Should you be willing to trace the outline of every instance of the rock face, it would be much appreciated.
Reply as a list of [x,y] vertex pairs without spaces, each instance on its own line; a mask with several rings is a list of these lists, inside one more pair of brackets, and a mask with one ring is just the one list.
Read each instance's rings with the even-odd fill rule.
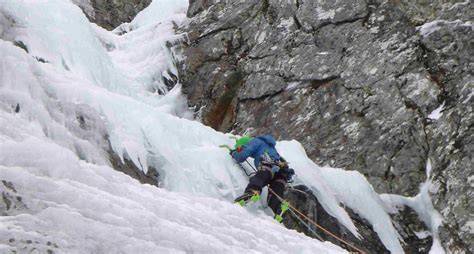
[[203,122],[219,130],[245,132],[252,135],[272,132],[280,139],[296,139],[304,145],[309,156],[319,164],[361,171],[379,193],[389,192],[411,197],[418,193],[420,184],[427,180],[427,163],[431,161],[429,176],[433,183],[431,195],[435,206],[442,214],[445,220],[440,232],[445,250],[470,252],[474,249],[472,200],[473,194],[473,111],[473,43],[472,2],[440,1],[440,5],[423,4],[427,1],[388,1],[270,0],[226,1],[195,0],[190,2],[188,16],[192,18],[187,30],[190,41],[181,49],[185,59],[180,68],[180,78],[191,105],[199,111]]
[[150,4],[152,0],[73,0],[73,2],[79,6],[84,12],[90,21],[97,24],[102,27],[108,30],[112,30],[118,26],[125,22],[130,22],[136,15],[136,14],[142,10]]

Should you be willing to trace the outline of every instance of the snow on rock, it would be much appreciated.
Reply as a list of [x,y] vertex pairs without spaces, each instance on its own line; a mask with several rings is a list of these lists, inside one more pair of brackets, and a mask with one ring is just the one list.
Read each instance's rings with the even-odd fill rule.
[[291,167],[296,168],[297,179],[312,189],[314,193],[321,202],[326,211],[336,218],[355,235],[358,236],[355,227],[347,214],[339,204],[341,203],[349,207],[361,216],[369,221],[385,247],[393,253],[402,253],[404,252],[400,242],[401,238],[393,226],[390,218],[385,209],[383,202],[364,176],[356,171],[345,171],[341,169],[326,167],[319,167],[307,157],[301,144],[295,141],[278,142],[278,149],[281,153],[283,157],[289,161]]
[[[107,40],[114,42],[114,47],[118,49],[109,53],[119,69],[141,86],[139,90],[161,95],[168,93],[172,87],[167,86],[163,79],[171,80],[176,79],[178,75],[175,65],[174,54],[166,43],[174,43],[184,39],[182,34],[175,35],[173,27],[175,22],[181,23],[185,20],[185,15],[181,13],[172,16],[158,23],[144,27],[139,30],[134,30],[121,36],[120,40]],[[154,98],[152,101],[157,102]]]
[[437,120],[441,117],[443,113],[442,112],[444,108],[445,102],[443,102],[440,106],[431,112],[428,116],[428,118],[433,120]]
[[397,211],[399,207],[407,206],[416,211],[418,215],[428,228],[433,238],[433,243],[429,253],[436,254],[445,253],[440,240],[438,231],[438,227],[442,224],[443,220],[442,216],[433,206],[430,195],[430,191],[433,187],[431,180],[431,163],[429,159],[426,165],[427,180],[421,185],[419,194],[414,197],[406,197],[394,194],[381,194],[380,196],[384,202],[387,208],[387,211]]

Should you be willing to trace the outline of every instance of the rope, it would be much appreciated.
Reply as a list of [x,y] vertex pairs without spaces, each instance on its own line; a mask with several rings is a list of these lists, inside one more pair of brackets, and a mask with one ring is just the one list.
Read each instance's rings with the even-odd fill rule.
[[[284,199],[273,191],[271,188],[267,189],[281,201],[279,202],[287,202],[288,205],[290,209],[288,209],[294,213],[297,213],[304,218],[309,222],[324,232],[328,235],[341,242],[346,244],[346,245],[359,252],[363,254],[366,254],[366,252],[356,247],[352,244],[345,240],[344,240],[318,224],[310,218],[290,204],[287,200]],[[258,171],[249,163],[246,159],[247,164],[251,166],[254,171]]]
[[350,243],[337,236],[315,222],[300,211],[293,206],[287,201],[274,192],[271,188],[268,188],[269,191],[274,195],[282,202],[284,201],[288,203],[289,208],[300,215],[318,228],[327,234],[340,241],[344,243],[355,250],[361,253],[363,253],[365,254],[366,252],[356,247]]
[[320,235],[318,234],[317,233],[317,232],[313,230],[309,224],[308,224],[303,220],[291,209],[289,209],[290,211],[293,215],[295,217],[305,226],[306,226],[309,231],[314,234],[316,238],[321,241],[324,241]]

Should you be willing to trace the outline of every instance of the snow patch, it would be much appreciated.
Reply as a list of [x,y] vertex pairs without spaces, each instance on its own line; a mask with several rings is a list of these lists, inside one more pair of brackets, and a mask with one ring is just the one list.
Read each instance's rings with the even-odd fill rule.
[[293,18],[289,18],[287,19],[282,19],[279,24],[278,27],[282,27],[286,29],[288,31],[290,27],[294,24],[294,20]]
[[423,231],[419,232],[414,232],[419,239],[424,239],[430,236],[431,236],[431,232],[427,231]]
[[444,108],[445,102],[443,102],[440,106],[431,112],[428,116],[428,118],[433,120],[437,120],[441,117],[443,113],[442,112]]
[[465,22],[464,22],[460,20],[451,21],[441,20],[436,20],[424,24],[418,27],[417,28],[421,36],[426,37],[440,29],[448,25],[463,26],[469,27],[473,30],[474,30],[474,26],[473,26],[471,21]]
[[263,43],[266,37],[266,32],[264,31],[262,32],[261,32],[256,35],[256,39],[258,43],[259,44]]
[[474,188],[474,175],[472,175],[468,177],[468,182],[472,188],[473,186]]
[[462,231],[467,232],[470,234],[473,234],[474,232],[474,221],[470,220],[471,221],[466,222],[466,224],[464,224],[461,228]]
[[472,90],[465,100],[462,102],[464,104],[469,102],[474,95],[474,90]]

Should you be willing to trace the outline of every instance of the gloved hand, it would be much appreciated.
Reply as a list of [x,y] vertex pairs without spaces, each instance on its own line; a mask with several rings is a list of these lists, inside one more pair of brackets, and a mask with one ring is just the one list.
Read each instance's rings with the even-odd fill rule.
[[233,153],[237,151],[233,149],[230,149],[229,152],[230,155],[233,156]]
[[280,160],[277,162],[279,167],[283,169],[288,168],[288,162],[287,162],[283,160]]

